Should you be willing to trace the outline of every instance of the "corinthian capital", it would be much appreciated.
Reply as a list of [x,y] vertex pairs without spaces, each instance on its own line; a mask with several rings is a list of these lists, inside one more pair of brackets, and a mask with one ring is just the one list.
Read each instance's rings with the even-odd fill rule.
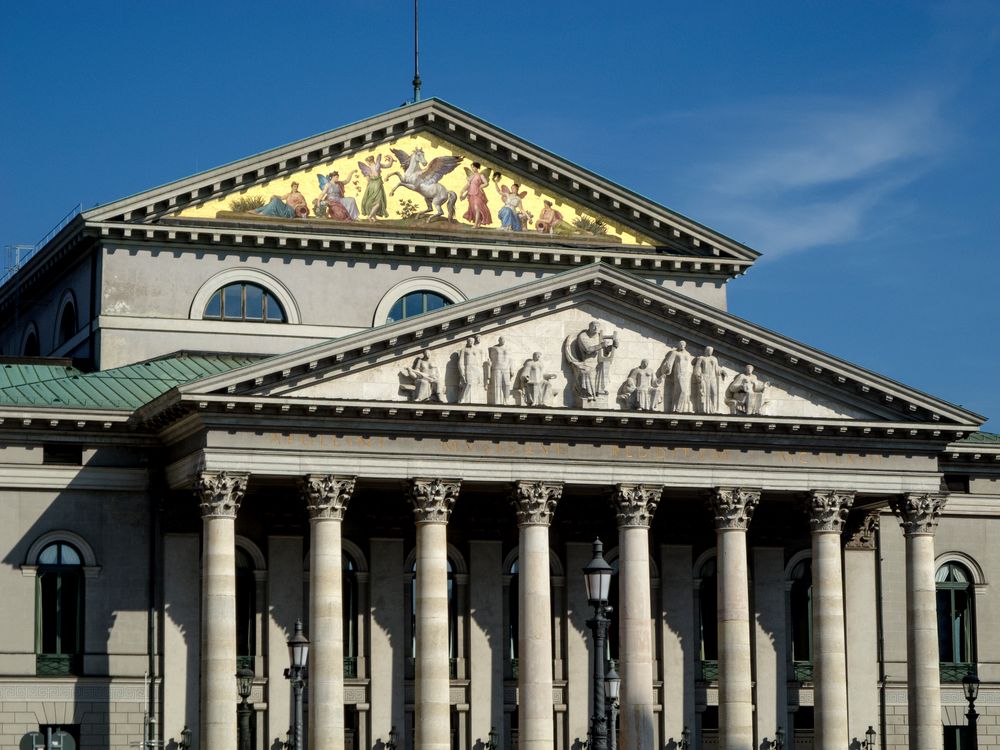
[[850,492],[831,490],[812,490],[807,501],[807,509],[811,531],[815,533],[821,533],[830,532],[840,534],[843,530],[850,509],[854,500],[854,493]]
[[943,494],[921,493],[911,493],[890,500],[890,506],[893,512],[899,517],[901,526],[906,536],[933,534],[946,501],[947,496]]
[[308,475],[301,481],[301,489],[307,505],[307,510],[310,520],[342,520],[355,488],[356,477],[350,476],[326,475]]
[[719,487],[714,490],[709,501],[709,507],[714,515],[716,529],[721,530],[733,529],[738,530],[746,530],[752,517],[754,511],[760,500],[761,490],[750,488],[735,488]]
[[654,487],[641,484],[618,484],[614,504],[617,516],[617,523],[619,528],[632,527],[649,527],[661,497],[662,487]]
[[430,479],[414,478],[411,483],[410,501],[413,506],[416,523],[447,523],[459,492],[461,481],[456,479]]
[[194,489],[200,504],[202,518],[235,518],[242,500],[245,494],[248,478],[248,473],[226,472],[214,472],[204,471],[199,474]]
[[555,483],[520,481],[515,485],[511,500],[516,512],[518,526],[539,525],[549,526],[557,504],[561,496],[563,487],[561,483]]

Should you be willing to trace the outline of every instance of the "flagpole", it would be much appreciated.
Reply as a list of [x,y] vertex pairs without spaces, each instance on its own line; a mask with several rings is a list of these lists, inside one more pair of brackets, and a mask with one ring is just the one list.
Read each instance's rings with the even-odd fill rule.
[[412,82],[414,93],[414,102],[420,102],[420,97],[421,80],[419,73],[419,49],[418,0],[414,0],[414,77]]

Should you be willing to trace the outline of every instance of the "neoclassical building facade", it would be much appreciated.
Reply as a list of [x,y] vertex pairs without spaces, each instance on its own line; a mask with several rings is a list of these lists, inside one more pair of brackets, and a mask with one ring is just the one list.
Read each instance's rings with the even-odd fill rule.
[[[971,671],[981,679],[979,744],[991,745],[1000,709],[1000,648],[985,637],[1000,617],[993,587],[1000,561],[992,536],[1000,527],[1000,437],[979,431],[985,418],[743,320],[727,310],[726,286],[753,265],[757,252],[439,100],[427,100],[87,211],[65,226],[0,288],[0,550],[0,745],[16,747],[28,733],[62,728],[82,748],[237,749],[237,668],[253,671],[251,745],[257,750],[285,748],[293,720],[287,642],[299,619],[310,642],[305,691],[306,747],[359,750],[581,750],[588,738],[594,658],[614,665],[622,678],[616,737],[620,748],[872,748],[964,749],[969,741],[960,679]],[[595,655],[583,574],[598,537],[615,572],[608,648]]]

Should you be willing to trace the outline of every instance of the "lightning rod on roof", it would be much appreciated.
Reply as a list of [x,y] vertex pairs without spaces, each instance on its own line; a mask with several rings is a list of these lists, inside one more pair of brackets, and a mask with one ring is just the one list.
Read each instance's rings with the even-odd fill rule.
[[419,61],[418,6],[418,0],[414,0],[414,77],[412,82],[413,88],[413,102],[420,102],[420,95],[421,81],[419,73]]

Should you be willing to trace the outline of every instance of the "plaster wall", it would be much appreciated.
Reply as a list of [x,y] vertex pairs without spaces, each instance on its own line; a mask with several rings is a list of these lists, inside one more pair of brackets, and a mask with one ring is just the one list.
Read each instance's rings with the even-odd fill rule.
[[[15,318],[8,317],[0,328],[3,332],[0,336],[0,354],[14,356],[20,355],[25,334],[30,324],[34,323],[38,333],[41,356],[86,356],[86,339],[90,321],[91,295],[91,270],[90,255],[86,254],[74,265],[69,268],[42,290],[33,290],[31,300],[22,300],[24,306]],[[72,292],[76,304],[77,322],[77,335],[63,346],[57,347],[58,323],[62,308],[61,303],[67,291]]]
[[[186,250],[110,245],[104,248],[100,310],[101,346],[100,365],[104,369],[184,349],[271,353],[285,352],[371,327],[376,322],[376,311],[383,299],[389,304],[412,287],[392,291],[400,284],[426,278],[427,287],[457,301],[479,297],[541,278],[562,269],[504,266],[428,264],[416,261],[354,258],[330,255],[307,255]],[[266,275],[251,278],[267,285],[283,287],[294,302],[300,321],[298,325],[231,323],[198,320],[202,310],[192,311],[192,304],[199,290],[221,272],[234,270]],[[686,278],[652,278],[651,281],[725,309],[725,290],[722,280]]]

